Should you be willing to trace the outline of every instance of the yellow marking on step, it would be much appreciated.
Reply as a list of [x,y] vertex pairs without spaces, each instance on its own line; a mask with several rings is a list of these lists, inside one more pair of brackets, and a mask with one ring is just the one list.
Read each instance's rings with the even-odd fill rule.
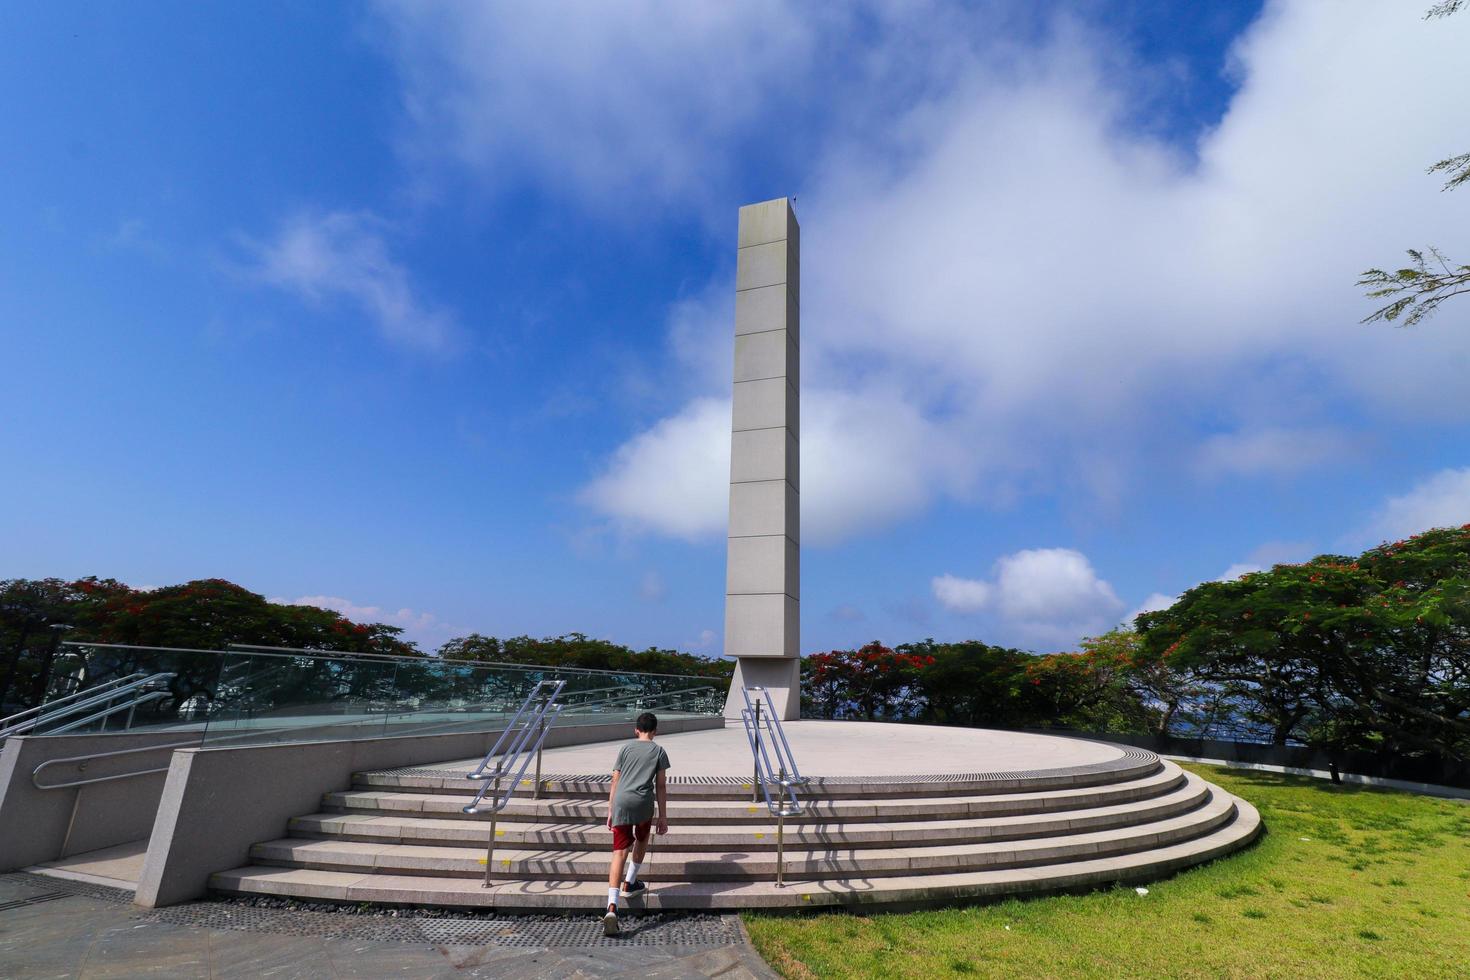
[[759,808],[755,806],[751,806],[747,808],[749,813],[756,813]]
[[506,832],[504,829],[496,829],[496,837],[504,836]]
[[808,894],[802,894],[802,899],[806,901],[810,901],[812,897]]
[[765,835],[764,833],[759,833],[759,832],[754,835],[756,839],[763,839]]

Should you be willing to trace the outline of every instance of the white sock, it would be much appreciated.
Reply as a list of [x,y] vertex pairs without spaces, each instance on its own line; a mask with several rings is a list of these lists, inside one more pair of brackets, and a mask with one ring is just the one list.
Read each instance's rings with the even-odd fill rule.
[[627,864],[624,878],[625,882],[630,883],[637,881],[637,875],[640,867],[640,863],[635,861],[629,860]]
[[620,889],[616,887],[610,887],[608,890],[608,902],[609,906],[616,908],[620,894]]

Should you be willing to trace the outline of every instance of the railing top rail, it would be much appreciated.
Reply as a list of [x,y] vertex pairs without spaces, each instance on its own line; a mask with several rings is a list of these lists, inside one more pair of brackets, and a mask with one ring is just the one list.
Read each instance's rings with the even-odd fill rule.
[[[119,697],[173,678],[175,674],[168,671],[145,675],[141,672],[137,672],[140,677],[115,687],[87,689],[88,697],[65,705],[55,710],[44,710],[35,717],[0,730],[0,736],[6,737],[28,733],[43,724],[48,725],[101,704],[109,703]],[[60,728],[52,729],[48,734],[57,734],[99,718],[101,714],[87,716],[82,722],[72,722]],[[142,703],[143,695],[138,695],[131,701],[124,701],[120,707],[125,707]],[[53,706],[49,703],[41,707],[49,709]]]
[[418,657],[366,652],[230,644],[227,649],[186,648],[93,642],[76,640],[63,642],[63,646],[155,651],[173,653],[245,654],[294,658],[307,658],[400,663],[412,665],[443,664],[460,666],[510,669],[522,671],[554,671],[570,674],[594,676],[641,676],[687,680],[715,681],[724,679],[713,675],[695,674],[687,675],[635,670],[621,670],[444,658],[428,654]]
[[145,677],[146,671],[136,671],[130,674],[89,687],[83,688],[69,695],[47,701],[28,709],[0,719],[0,729],[30,714],[41,713],[86,696],[96,695],[112,687]]

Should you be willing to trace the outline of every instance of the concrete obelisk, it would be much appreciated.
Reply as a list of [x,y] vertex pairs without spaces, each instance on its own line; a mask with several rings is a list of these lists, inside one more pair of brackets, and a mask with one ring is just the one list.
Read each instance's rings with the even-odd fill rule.
[[769,688],[770,706],[785,720],[799,718],[800,621],[799,616],[799,227],[786,197],[742,207],[739,212],[736,278],[734,377],[724,653],[738,659],[725,715],[739,718],[742,684]]

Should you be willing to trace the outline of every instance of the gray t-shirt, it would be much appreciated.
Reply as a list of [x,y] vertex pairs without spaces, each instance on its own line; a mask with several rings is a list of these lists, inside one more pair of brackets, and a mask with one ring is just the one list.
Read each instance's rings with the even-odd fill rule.
[[619,774],[617,788],[612,801],[611,822],[612,826],[637,825],[652,819],[655,808],[655,781],[657,773],[670,767],[669,759],[663,748],[652,741],[639,739],[626,743],[620,750],[614,769]]

